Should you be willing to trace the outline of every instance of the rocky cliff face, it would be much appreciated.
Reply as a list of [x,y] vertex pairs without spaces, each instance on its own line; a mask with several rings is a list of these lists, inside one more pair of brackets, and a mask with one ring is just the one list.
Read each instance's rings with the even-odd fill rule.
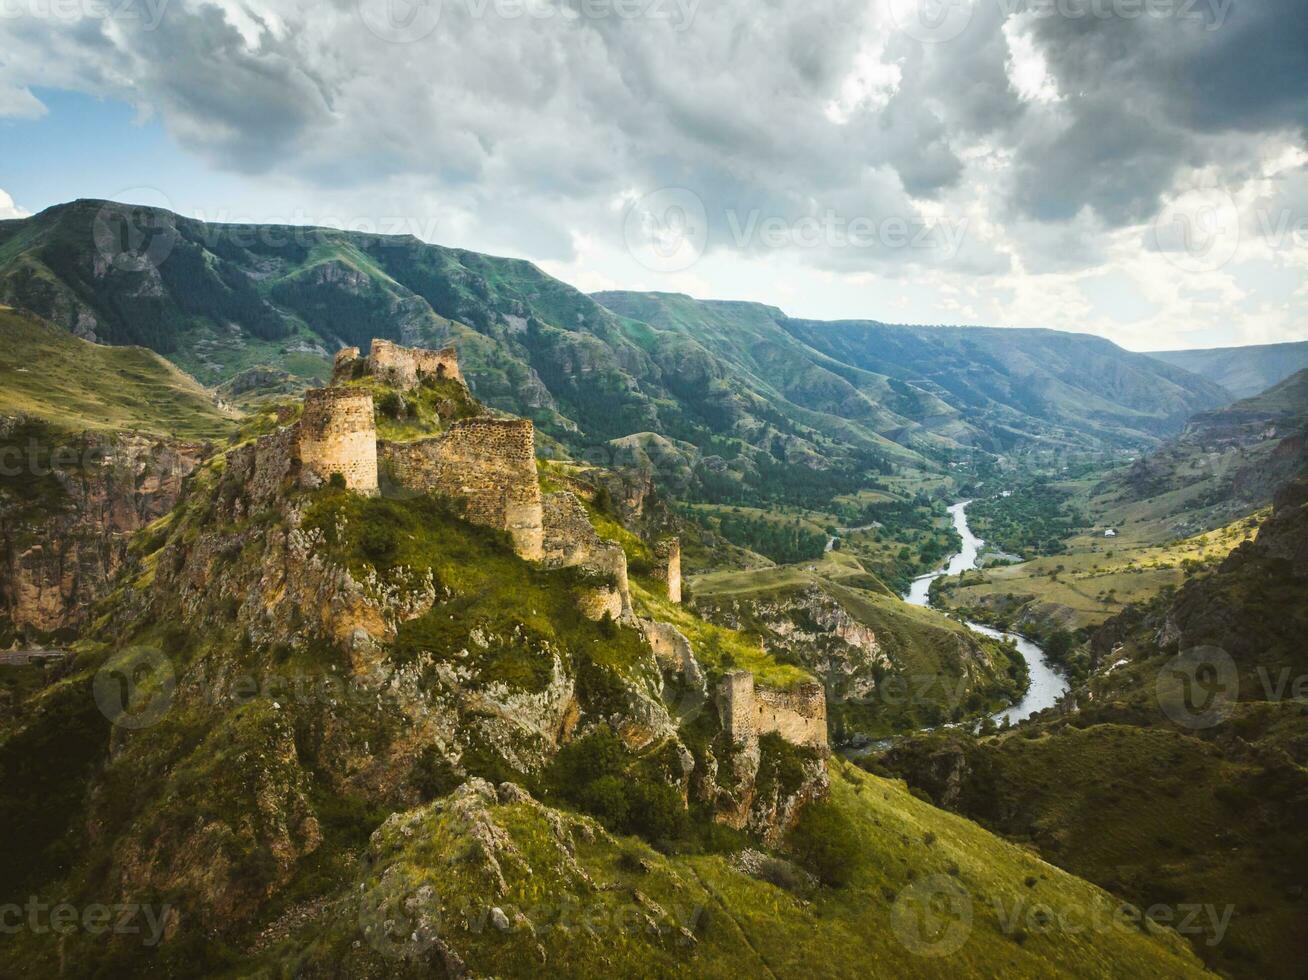
[[86,622],[93,603],[103,595],[126,557],[129,536],[172,510],[180,496],[183,483],[208,451],[207,444],[121,435],[83,435],[59,440],[47,428],[11,420],[3,440],[5,474],[0,485],[0,617],[8,620],[15,632],[36,636],[63,633]]

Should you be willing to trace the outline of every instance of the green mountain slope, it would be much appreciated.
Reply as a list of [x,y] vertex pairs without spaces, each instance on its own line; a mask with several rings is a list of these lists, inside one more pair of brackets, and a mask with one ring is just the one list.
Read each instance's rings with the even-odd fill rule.
[[1270,387],[1294,373],[1308,367],[1308,341],[1277,344],[1195,350],[1149,352],[1149,356],[1200,375],[1221,385],[1237,397],[1250,397]]
[[0,306],[0,415],[25,416],[71,430],[131,430],[154,435],[170,435],[185,438],[214,438],[233,430],[235,414],[219,407],[213,395],[158,355],[140,347],[104,347],[70,336],[67,332],[23,312]]
[[[969,446],[998,449],[1036,440],[1081,447],[1151,443],[1191,413],[1224,402],[1220,388],[1102,342],[1032,331],[948,331],[803,323],[756,304],[707,304],[661,295],[604,294],[599,303],[527,263],[391,237],[322,229],[206,224],[162,211],[82,200],[25,219],[0,222],[0,302],[29,309],[81,336],[112,344],[144,344],[209,384],[236,378],[243,394],[262,377],[284,389],[283,370],[309,384],[324,379],[334,350],[378,336],[427,347],[453,341],[479,398],[498,408],[530,417],[551,437],[597,462],[654,464],[675,475],[685,494],[720,501],[827,498],[859,488],[868,472]],[[1083,376],[1066,366],[1078,360],[1094,368]]]
[[790,320],[787,329],[810,346],[847,363],[934,391],[964,412],[972,424],[983,424],[1010,444],[1018,440],[1043,439],[1052,444],[1074,444],[1088,435],[1109,442],[1127,440],[1144,441],[1173,432],[1194,412],[1226,403],[1230,399],[1221,388],[1180,369],[1162,366],[1144,355],[1132,354],[1101,338],[1043,330],[939,327],[904,327],[864,321],[824,322]]
[[1229,918],[1229,931],[1204,928],[1192,936],[1196,950],[1215,969],[1241,977],[1294,977],[1301,974],[1296,944],[1308,874],[1308,849],[1301,815],[1308,802],[1308,713],[1301,681],[1308,669],[1302,637],[1308,628],[1308,483],[1301,479],[1283,488],[1256,538],[1235,549],[1212,573],[1189,581],[1175,595],[1128,609],[1099,629],[1088,644],[1092,673],[1056,710],[1019,732],[976,739],[956,732],[917,737],[894,748],[884,763],[939,802],[1015,839],[1032,842],[1046,858],[1137,903],[1166,910],[1206,906]]

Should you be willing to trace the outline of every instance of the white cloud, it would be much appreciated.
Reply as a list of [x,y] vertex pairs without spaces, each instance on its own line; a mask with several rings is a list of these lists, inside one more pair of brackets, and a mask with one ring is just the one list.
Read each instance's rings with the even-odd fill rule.
[[11,196],[0,188],[0,219],[24,218],[28,216],[29,212],[15,205]]
[[[1190,277],[1145,244],[1153,216],[1197,170],[1232,191],[1244,226],[1256,226],[1259,200],[1297,216],[1308,214],[1302,145],[1308,92],[1302,73],[1283,72],[1271,92],[1258,92],[1261,75],[1222,87],[1223,65],[1265,54],[1292,62],[1296,0],[1273,0],[1215,32],[1174,23],[1005,17],[1005,4],[975,4],[967,29],[948,43],[924,44],[895,30],[883,4],[838,0],[816,8],[805,0],[648,3],[647,11],[681,11],[677,18],[568,18],[560,10],[616,11],[617,6],[449,0],[416,8],[441,14],[418,41],[390,44],[367,30],[368,0],[304,7],[300,0],[171,0],[152,31],[128,21],[0,21],[0,115],[41,115],[32,86],[64,87],[121,99],[160,119],[177,141],[215,167],[276,188],[286,213],[411,216],[410,231],[445,244],[525,256],[583,287],[642,286],[773,301],[802,314],[973,321],[1094,331],[1141,346],[1213,330],[1262,336],[1296,330],[1283,293],[1260,300],[1259,277],[1305,275],[1305,248],[1277,248],[1246,230],[1239,260],[1209,277]],[[624,248],[623,215],[630,200],[666,186],[688,188],[702,200],[708,224],[708,252],[693,268],[664,276],[638,265]],[[859,219],[966,229],[958,248],[772,246],[730,234],[750,214],[793,226],[829,212],[845,223]],[[1138,299],[1124,304],[1110,294],[1120,287]]]

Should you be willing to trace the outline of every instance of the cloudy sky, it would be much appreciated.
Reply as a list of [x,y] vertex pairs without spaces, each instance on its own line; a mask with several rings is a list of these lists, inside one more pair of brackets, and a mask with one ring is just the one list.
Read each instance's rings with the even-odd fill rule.
[[80,196],[163,205],[208,220],[316,223],[410,234],[443,244],[524,257],[583,289],[657,289],[770,302],[797,316],[1046,327],[1097,333],[1139,350],[1308,339],[1308,4],[1301,0],[487,0],[218,0],[0,0],[0,216],[19,216]]

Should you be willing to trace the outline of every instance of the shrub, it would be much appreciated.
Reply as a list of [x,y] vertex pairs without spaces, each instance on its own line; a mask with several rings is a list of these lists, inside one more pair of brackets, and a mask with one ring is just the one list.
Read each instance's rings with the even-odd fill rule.
[[790,834],[788,842],[799,863],[825,885],[832,887],[841,887],[849,883],[861,860],[861,849],[855,835],[854,827],[845,814],[829,802],[810,803],[802,810],[797,824]]

